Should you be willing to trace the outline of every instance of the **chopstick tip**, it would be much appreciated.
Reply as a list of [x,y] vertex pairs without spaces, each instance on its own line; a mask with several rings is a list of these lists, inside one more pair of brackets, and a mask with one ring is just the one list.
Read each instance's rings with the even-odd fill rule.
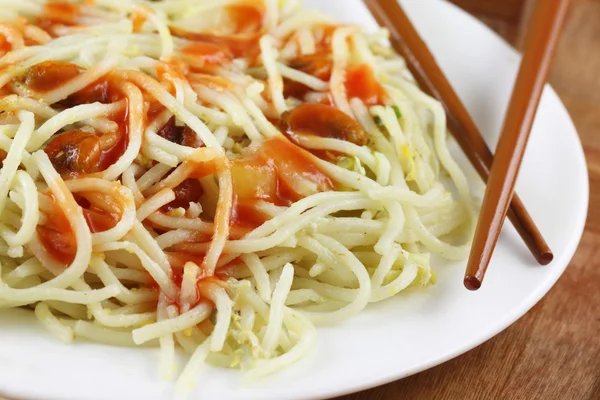
[[538,260],[541,265],[546,265],[550,264],[553,260],[554,256],[552,252],[548,250],[547,252],[543,252],[542,255],[541,253]]
[[466,276],[464,279],[464,286],[469,290],[474,291],[478,290],[481,286],[481,281],[475,277],[471,276]]

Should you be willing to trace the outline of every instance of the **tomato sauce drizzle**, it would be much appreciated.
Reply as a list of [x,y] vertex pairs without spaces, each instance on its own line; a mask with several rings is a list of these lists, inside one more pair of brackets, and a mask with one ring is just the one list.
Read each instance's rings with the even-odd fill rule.
[[[333,66],[333,62],[329,52],[322,52],[309,55],[300,56],[293,59],[288,62],[288,66],[313,76],[327,82],[330,80]],[[313,90],[300,82],[290,80],[286,78],[284,81],[284,97],[294,97],[298,99],[303,99],[306,94]]]
[[176,124],[175,117],[173,117],[156,133],[160,136],[174,143],[189,147],[197,148],[204,146],[198,138],[196,133],[190,128],[186,125],[182,126],[177,126]]
[[110,74],[97,80],[80,91],[73,94],[61,102],[61,104],[68,107],[72,107],[81,104],[87,104],[97,102],[105,104],[116,102],[125,98],[125,97],[120,88],[121,82]]
[[187,179],[179,185],[173,189],[176,197],[173,201],[162,207],[162,211],[166,211],[167,212],[177,208],[188,208],[190,202],[198,202],[200,198],[204,193],[203,187],[202,186],[198,179]]
[[299,137],[304,136],[316,136],[326,138],[331,138],[348,141],[363,147],[368,141],[367,136],[359,123],[349,116],[337,108],[323,104],[317,103],[305,103],[283,114],[279,123],[280,129],[293,141],[299,144]]
[[44,4],[41,15],[36,22],[36,25],[47,32],[51,35],[56,36],[54,28],[58,26],[73,26],[77,25],[77,19],[81,14],[81,6],[77,4],[67,2],[58,1],[54,2],[48,2]]
[[147,20],[146,14],[138,9],[135,9],[131,14],[130,18],[132,22],[133,30],[134,33],[138,33],[142,30],[143,26]]
[[[201,267],[204,261],[204,255],[199,255],[190,253],[166,251],[165,253],[170,264],[172,273],[171,278],[176,286],[181,288],[184,276],[184,267],[188,262],[192,262],[200,268],[199,274],[196,278],[196,290],[195,301],[190,305],[192,308],[196,306],[202,301],[213,303],[207,297],[205,290],[212,285],[216,285],[221,287],[225,287],[223,281],[228,278],[231,272],[229,267],[237,262],[239,258],[234,259],[216,271],[214,276],[208,276]],[[158,291],[160,287],[156,281],[150,276],[151,281],[144,287],[148,289]],[[181,308],[180,299],[170,299],[171,303]]]
[[51,195],[52,203],[52,211],[46,213],[47,219],[45,225],[37,225],[37,232],[41,243],[47,252],[58,261],[64,264],[70,264],[74,259],[76,252],[76,241],[68,221],[63,211],[59,206],[54,196]]
[[0,36],[0,56],[2,56],[12,50],[12,45],[8,42],[4,36]]
[[363,64],[349,68],[346,73],[346,80],[345,85],[347,92],[348,99],[354,98],[358,98],[362,100],[364,104],[368,106],[381,105],[385,103],[386,94],[384,89],[378,81],[372,69],[367,64]]
[[[54,166],[64,178],[72,178],[87,174],[105,170],[117,161],[125,151],[128,145],[129,128],[128,119],[128,107],[124,106],[121,111],[107,117],[117,123],[118,131],[101,134],[92,132],[72,131],[55,134],[47,144],[44,150],[49,156]],[[79,68],[72,64],[62,62],[50,61],[41,63],[29,69],[21,80],[29,89],[39,93],[54,89],[76,77],[80,72]],[[97,102],[106,104],[116,102],[125,98],[120,89],[121,83],[110,74],[92,83],[82,90],[59,102],[59,106],[68,107]],[[114,139],[102,141],[103,135],[115,135]]]
[[[315,53],[311,54],[300,55],[288,61],[288,67],[296,69],[320,79],[326,82],[330,80],[333,67],[333,60],[331,55],[333,35],[338,27],[334,25],[324,25],[318,28],[321,32],[317,32],[318,40],[316,44]],[[302,100],[306,94],[313,90],[301,83],[284,78],[284,97],[293,97]]]
[[234,58],[246,57],[252,59],[256,58],[260,53],[259,45],[260,33],[245,35],[240,35],[222,36],[206,33],[199,33],[189,32],[182,29],[181,28],[171,27],[171,30],[174,36],[182,37],[191,41],[218,46],[226,54],[232,54]]
[[226,46],[219,45],[214,43],[198,41],[188,45],[182,49],[183,57],[192,61],[195,66],[214,66],[227,64],[233,60],[234,56],[231,50]]
[[49,92],[62,86],[80,74],[81,70],[75,65],[70,63],[59,61],[45,61],[31,67],[22,75],[16,79],[32,91],[39,93]]
[[260,31],[263,25],[265,15],[264,4],[260,2],[255,2],[247,1],[246,4],[236,4],[228,6],[227,9],[229,16],[234,22],[236,26],[235,32],[239,34],[244,33],[255,33]]
[[184,49],[184,54],[195,56],[202,56],[207,64],[221,64],[235,58],[246,57],[254,60],[260,53],[259,40],[263,33],[262,28],[265,17],[265,11],[263,2],[248,1],[244,3],[232,5],[227,8],[228,13],[235,26],[233,34],[219,34],[203,32],[192,32],[176,27],[170,28],[173,35],[196,42]]
[[82,209],[85,220],[92,233],[104,232],[115,227],[120,219],[120,215],[109,212],[93,205],[84,197],[78,194],[74,195],[75,199]]
[[[274,138],[262,142],[254,152],[242,159],[232,163],[232,172],[234,192],[234,205],[231,217],[231,225],[243,228],[256,228],[271,218],[257,208],[257,202],[262,200],[278,206],[288,206],[310,194],[335,189],[334,182],[316,165],[308,152],[284,138]],[[301,188],[306,185],[311,186],[310,193]]]
[[[73,262],[77,249],[76,240],[68,220],[63,211],[58,204],[54,196],[50,195],[52,202],[52,210],[46,213],[46,222],[42,225],[38,225],[36,229],[41,243],[45,249],[53,258],[62,263],[67,265]],[[80,195],[75,195],[75,199],[82,207],[85,220],[92,233],[102,232],[114,228],[120,219],[120,215],[115,214],[91,205],[87,199]]]

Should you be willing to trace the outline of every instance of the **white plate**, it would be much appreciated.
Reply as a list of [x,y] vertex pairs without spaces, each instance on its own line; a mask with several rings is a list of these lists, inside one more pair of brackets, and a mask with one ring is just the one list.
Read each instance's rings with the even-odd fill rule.
[[[512,226],[506,224],[482,288],[479,292],[469,292],[462,286],[463,264],[450,265],[437,261],[434,266],[439,273],[439,285],[427,290],[407,293],[384,303],[369,307],[364,313],[339,326],[320,328],[317,350],[293,367],[265,381],[246,387],[241,385],[239,372],[207,368],[200,378],[192,399],[309,399],[335,396],[383,384],[435,366],[476,346],[500,332],[528,311],[554,284],[572,257],[582,233],[587,210],[588,180],[583,151],[575,129],[564,107],[553,90],[546,88],[517,187],[518,192],[554,251],[556,261],[545,267],[538,266],[524,247]],[[154,349],[122,349],[80,342],[73,345],[61,345],[36,324],[31,314],[22,310],[0,313],[0,394],[29,399],[169,399],[172,394],[172,384],[158,379],[158,352]],[[408,0],[403,3],[490,143],[496,141],[519,62],[519,55],[486,27],[455,7],[439,0]],[[321,6],[341,20],[359,23],[373,29],[374,22],[359,0],[309,0],[306,5]]]

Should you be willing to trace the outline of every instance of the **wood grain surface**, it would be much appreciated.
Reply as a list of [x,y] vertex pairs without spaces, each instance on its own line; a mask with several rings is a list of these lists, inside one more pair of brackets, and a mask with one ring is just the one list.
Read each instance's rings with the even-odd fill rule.
[[[542,301],[520,320],[498,336],[462,356],[430,370],[388,385],[353,395],[342,397],[337,400],[472,400],[487,399],[528,400],[532,399],[557,400],[600,400],[600,0],[573,0],[572,9],[554,63],[550,81],[567,107],[578,129],[587,157],[591,186],[589,214],[583,239],[570,265],[557,284]],[[527,2],[492,0],[453,0],[473,12],[511,42],[517,44],[527,23]],[[514,18],[513,9],[504,12],[498,11],[499,3],[513,8],[522,5],[520,17]]]

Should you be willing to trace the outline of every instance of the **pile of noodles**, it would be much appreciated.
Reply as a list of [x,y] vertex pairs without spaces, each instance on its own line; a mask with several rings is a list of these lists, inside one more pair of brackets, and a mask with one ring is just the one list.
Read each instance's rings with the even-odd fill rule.
[[[452,261],[467,257],[474,213],[467,180],[448,152],[445,114],[440,104],[419,90],[402,61],[386,44],[385,32],[369,36],[355,26],[343,25],[292,0],[170,0],[166,1],[112,0],[61,2],[0,0],[0,230],[0,308],[30,306],[41,323],[64,343],[81,338],[118,346],[160,345],[162,375],[168,378],[181,373],[180,385],[187,386],[205,361],[224,367],[241,367],[250,379],[276,372],[309,352],[316,340],[315,324],[336,324],[364,310],[369,303],[385,300],[410,287],[425,287],[436,280],[429,263],[431,252]],[[192,357],[183,371],[174,371],[174,354],[178,345]]]

